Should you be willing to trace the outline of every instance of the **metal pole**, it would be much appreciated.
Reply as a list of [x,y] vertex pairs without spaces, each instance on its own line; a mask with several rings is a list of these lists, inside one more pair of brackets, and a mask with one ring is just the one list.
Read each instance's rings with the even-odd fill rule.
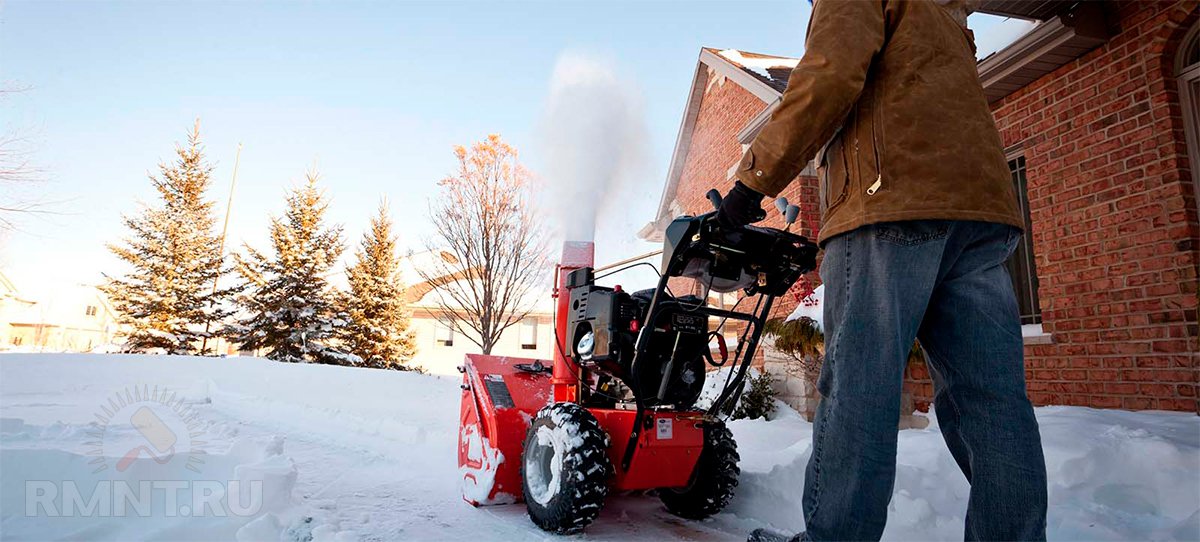
[[[231,185],[222,231],[219,243],[219,256],[220,264],[217,272],[214,278],[212,293],[210,297],[210,309],[213,304],[213,299],[218,289],[218,283],[221,272],[220,266],[223,266],[224,249],[233,200],[240,160],[240,155],[244,144],[239,142],[237,148],[232,176]],[[202,354],[206,351],[207,347],[208,334],[210,329],[211,319],[206,321],[205,332],[205,336],[202,341]]]
[[594,272],[599,273],[619,266],[662,254],[664,249],[659,249],[650,252],[611,263],[594,269]]

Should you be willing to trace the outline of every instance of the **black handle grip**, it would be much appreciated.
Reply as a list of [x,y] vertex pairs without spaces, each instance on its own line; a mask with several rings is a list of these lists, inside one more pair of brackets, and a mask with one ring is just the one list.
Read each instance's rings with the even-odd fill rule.
[[707,199],[712,203],[714,209],[719,209],[721,205],[723,199],[719,191],[715,189],[710,189],[706,194]]

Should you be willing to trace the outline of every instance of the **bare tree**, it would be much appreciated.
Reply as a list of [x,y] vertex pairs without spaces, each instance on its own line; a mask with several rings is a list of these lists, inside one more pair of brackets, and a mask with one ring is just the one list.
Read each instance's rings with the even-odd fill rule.
[[494,134],[468,148],[457,146],[455,152],[459,162],[458,172],[440,181],[441,192],[428,208],[435,232],[425,243],[432,252],[446,251],[453,255],[452,259],[434,258],[432,266],[418,270],[423,279],[434,285],[438,304],[445,314],[456,315],[444,323],[480,347],[488,355],[506,330],[526,317],[532,309],[530,295],[544,275],[546,261],[544,235],[530,203],[531,174],[518,163],[516,150]]
[[[21,134],[14,130],[10,129],[0,135],[0,194],[4,194],[0,201],[0,230],[10,230],[15,229],[14,215],[43,211],[44,203],[23,199],[16,195],[25,186],[41,180],[41,172],[30,160],[32,146],[28,136]],[[0,102],[13,93],[24,91],[25,88],[8,85],[0,87]]]

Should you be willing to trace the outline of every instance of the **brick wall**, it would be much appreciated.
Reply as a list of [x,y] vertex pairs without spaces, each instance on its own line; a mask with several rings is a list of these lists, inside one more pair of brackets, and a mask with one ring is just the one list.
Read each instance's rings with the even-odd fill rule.
[[[1190,176],[1173,64],[1183,34],[1198,17],[1196,0],[1119,2],[1115,20],[1120,32],[1104,45],[995,104],[996,120],[1006,145],[1021,145],[1026,158],[1034,250],[1045,330],[1052,335],[1053,344],[1026,347],[1027,380],[1031,399],[1038,404],[1062,404],[1110,408],[1200,411],[1197,402],[1198,361],[1197,334],[1197,225],[1196,198]],[[924,401],[933,393],[924,367],[913,367],[909,387]]]
[[675,197],[686,212],[699,213],[711,210],[711,206],[704,194],[713,187],[724,192],[728,186],[728,170],[742,157],[742,149],[735,135],[767,105],[750,92],[710,70],[708,83],[700,107]]

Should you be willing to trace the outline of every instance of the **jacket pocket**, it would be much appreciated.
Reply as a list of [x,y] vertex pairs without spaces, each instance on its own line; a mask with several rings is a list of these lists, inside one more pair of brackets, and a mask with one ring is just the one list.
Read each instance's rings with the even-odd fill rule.
[[823,172],[821,187],[821,205],[823,214],[839,205],[848,197],[848,172],[843,141],[843,135],[840,131],[829,143],[823,153],[820,166]]

